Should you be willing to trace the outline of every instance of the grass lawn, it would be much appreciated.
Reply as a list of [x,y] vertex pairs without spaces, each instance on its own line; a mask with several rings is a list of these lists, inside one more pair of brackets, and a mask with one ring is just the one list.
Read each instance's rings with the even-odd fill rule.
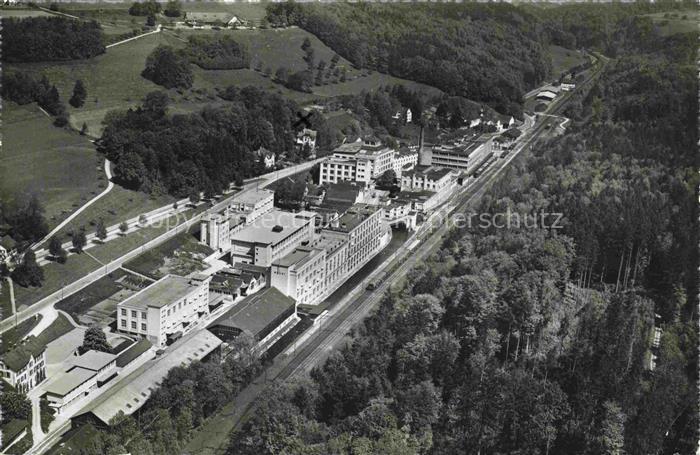
[[113,272],[103,277],[79,291],[58,302],[55,306],[58,309],[65,311],[72,316],[74,320],[78,320],[80,316],[95,305],[113,295],[123,288],[115,281],[126,274],[123,270],[118,269]]
[[646,16],[651,17],[654,23],[659,29],[662,35],[669,35],[681,33],[686,33],[697,32],[698,28],[698,22],[700,19],[700,11],[696,10],[688,10],[684,11],[663,13],[653,13]]
[[7,352],[11,349],[33,329],[40,321],[43,316],[39,314],[32,318],[28,319],[18,324],[17,326],[13,327],[2,334],[2,342],[0,345],[0,354],[3,354]]
[[14,287],[15,299],[18,311],[20,311],[25,307],[30,305],[60,289],[64,285],[66,285],[76,280],[97,269],[101,265],[96,261],[83,253],[79,255],[71,255],[65,264],[61,264],[53,262],[42,267],[45,279],[42,287],[35,287],[25,288],[16,284]]
[[44,16],[52,16],[52,14],[41,10],[29,9],[16,9],[2,8],[0,11],[0,15],[4,18],[12,17],[15,18],[33,17]]
[[115,184],[111,191],[87,208],[57,233],[65,239],[68,232],[85,227],[88,232],[94,231],[94,225],[99,219],[103,219],[107,227],[135,217],[160,207],[172,204],[177,199],[169,195],[153,196],[142,192],[130,190]]
[[181,275],[186,275],[195,271],[205,269],[201,259],[213,253],[212,249],[205,245],[200,244],[192,233],[188,232],[176,236],[157,247],[143,253],[125,264],[126,268],[156,279],[164,276],[166,271]]
[[53,126],[51,120],[34,104],[20,106],[9,101],[3,104],[3,149],[0,158],[0,199],[7,201],[13,199],[17,193],[36,193],[46,210],[45,216],[50,228],[55,226],[76,208],[103,190],[107,185],[101,156],[96,152],[95,147],[87,138],[71,131]]
[[22,70],[33,74],[38,77],[45,74],[50,82],[56,85],[63,100],[70,98],[76,80],[80,79],[84,82],[88,95],[84,106],[75,109],[66,103],[71,116],[71,122],[74,127],[80,128],[84,121],[87,125],[89,134],[99,136],[101,129],[101,122],[107,112],[116,109],[122,109],[139,104],[140,101],[148,92],[161,88],[141,76],[147,56],[160,44],[181,47],[184,43],[166,34],[158,33],[107,49],[106,53],[88,60],[65,62],[53,62],[10,64],[5,64],[4,70]]
[[57,319],[48,327],[37,336],[37,339],[41,344],[46,345],[66,334],[74,329],[74,327],[68,319],[64,315],[59,313]]
[[586,57],[577,51],[575,50],[568,49],[555,45],[550,45],[549,49],[552,60],[552,74],[557,77],[567,70],[580,64],[586,62]]

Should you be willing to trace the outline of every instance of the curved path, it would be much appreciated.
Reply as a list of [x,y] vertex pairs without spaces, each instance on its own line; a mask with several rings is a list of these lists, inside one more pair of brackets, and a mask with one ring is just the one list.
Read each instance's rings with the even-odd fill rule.
[[108,183],[106,189],[88,201],[81,207],[60,223],[43,238],[30,247],[36,251],[40,245],[42,245],[62,228],[70,222],[92,204],[111,191],[115,184],[110,180],[112,179],[111,168],[111,164],[109,160],[105,159],[104,168]]

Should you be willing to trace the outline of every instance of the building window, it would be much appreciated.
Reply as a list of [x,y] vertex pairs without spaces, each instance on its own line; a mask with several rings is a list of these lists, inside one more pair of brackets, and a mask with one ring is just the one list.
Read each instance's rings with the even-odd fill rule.
[[142,319],[146,319],[146,317],[147,317],[145,312],[143,312],[142,311],[141,316]]
[[137,316],[137,312],[134,310],[132,310],[131,313],[131,317],[136,318]]
[[126,327],[126,321],[122,319],[121,322],[121,327]]
[[141,329],[142,331],[146,331],[146,324],[144,323],[141,324]]
[[121,314],[122,316],[126,316],[127,314],[127,310],[123,308],[121,310]]
[[134,321],[131,322],[131,327],[132,329],[136,329],[137,325],[136,327],[136,322]]

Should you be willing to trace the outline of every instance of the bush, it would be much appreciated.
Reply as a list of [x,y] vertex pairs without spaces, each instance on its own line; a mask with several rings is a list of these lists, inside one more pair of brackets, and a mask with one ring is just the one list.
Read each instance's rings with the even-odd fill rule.
[[187,51],[191,62],[199,66],[204,69],[237,69],[248,68],[250,64],[250,56],[246,46],[237,42],[230,36],[209,37],[203,36],[191,36],[188,41]]
[[129,14],[135,16],[145,16],[154,15],[161,12],[161,6],[159,3],[152,0],[145,2],[137,2],[133,3],[129,10]]

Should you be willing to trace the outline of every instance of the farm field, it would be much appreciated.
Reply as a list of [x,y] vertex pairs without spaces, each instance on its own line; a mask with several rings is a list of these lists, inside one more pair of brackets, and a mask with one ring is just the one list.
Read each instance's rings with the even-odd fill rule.
[[651,17],[654,23],[663,35],[671,35],[681,33],[697,32],[698,28],[698,21],[700,21],[700,11],[696,10],[688,10],[686,11],[682,11],[667,13],[659,13],[649,14],[648,17]]
[[3,354],[7,352],[11,349],[21,340],[35,327],[39,324],[43,316],[39,314],[34,317],[26,320],[13,327],[2,334],[2,343],[0,343],[0,354]]
[[118,269],[113,272],[103,277],[74,294],[71,295],[57,303],[55,307],[68,313],[73,319],[82,323],[81,319],[85,315],[94,307],[119,292],[123,288],[115,281],[127,275],[123,270]]
[[45,209],[45,216],[50,229],[55,226],[83,203],[101,192],[107,184],[103,168],[103,160],[89,140],[75,132],[53,126],[51,121],[34,103],[22,106],[7,101],[3,106],[3,152],[0,156],[0,198],[5,201],[12,200],[17,194],[28,193],[36,194]]

